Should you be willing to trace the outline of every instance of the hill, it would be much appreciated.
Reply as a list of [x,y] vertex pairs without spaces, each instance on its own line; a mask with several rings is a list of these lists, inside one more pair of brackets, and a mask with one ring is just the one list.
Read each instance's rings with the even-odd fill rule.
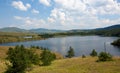
[[119,38],[120,34],[120,24],[115,24],[117,25],[114,25],[102,28],[90,29],[75,29],[69,30],[65,32],[59,33],[56,35],[67,35],[65,36],[74,35],[94,35],[107,36],[118,36]]
[[43,28],[33,29],[28,30],[24,29],[22,29],[15,27],[10,27],[2,28],[1,27],[0,32],[27,32],[31,33],[44,34],[50,34],[57,35],[55,34],[59,35],[63,34],[61,35],[95,35],[110,36],[120,36],[120,24],[115,24],[117,25],[114,25],[102,28],[90,29],[75,29],[69,30],[65,31],[67,30],[62,30],[48,29]]
[[54,33],[63,32],[63,30],[59,30],[51,29],[39,28],[37,29],[32,29],[28,30],[31,32],[38,33]]
[[109,30],[116,29],[120,29],[120,24],[115,24],[117,25],[107,26],[109,27],[100,28],[92,29],[95,30]]
[[94,29],[90,31],[97,35],[110,36],[120,36],[120,24],[118,24],[116,25],[110,26],[108,27],[95,29]]
[[18,28],[16,27],[4,27],[6,28],[1,28],[0,31],[3,32],[29,32],[27,30]]
[[63,32],[65,30],[60,30],[50,29],[40,28],[36,29],[32,29],[28,30],[15,27],[4,27],[6,28],[2,28],[1,27],[0,32],[27,32],[40,33],[52,33]]

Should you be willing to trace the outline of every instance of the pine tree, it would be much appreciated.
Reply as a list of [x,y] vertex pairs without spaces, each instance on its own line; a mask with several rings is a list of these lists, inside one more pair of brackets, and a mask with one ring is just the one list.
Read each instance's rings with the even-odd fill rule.
[[44,49],[41,55],[40,55],[42,63],[44,63],[41,65],[45,66],[50,65],[53,60],[56,59],[56,55],[50,52],[49,50],[45,49]]
[[98,57],[98,61],[111,61],[112,59],[112,55],[110,54],[111,53],[101,52]]
[[14,48],[9,48],[7,55],[9,56],[7,56],[7,60],[9,60],[12,65],[8,65],[8,69],[4,72],[7,73],[25,73],[25,71],[29,66],[30,68],[31,64],[38,64],[39,62],[39,56],[36,55],[38,54],[36,54],[31,51],[27,49],[25,49],[25,48],[22,44],[21,46],[17,46]]
[[71,58],[74,56],[74,50],[70,45],[70,47],[67,53],[66,57]]
[[97,53],[94,48],[90,54],[90,55],[94,57],[95,56],[97,56]]

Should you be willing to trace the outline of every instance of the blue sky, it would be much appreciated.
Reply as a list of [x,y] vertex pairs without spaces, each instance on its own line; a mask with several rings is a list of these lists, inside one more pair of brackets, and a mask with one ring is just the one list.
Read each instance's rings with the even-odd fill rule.
[[116,24],[120,24],[120,0],[0,0],[0,28],[7,27],[17,27],[27,29],[41,28],[54,29],[90,29],[95,28],[104,27]]

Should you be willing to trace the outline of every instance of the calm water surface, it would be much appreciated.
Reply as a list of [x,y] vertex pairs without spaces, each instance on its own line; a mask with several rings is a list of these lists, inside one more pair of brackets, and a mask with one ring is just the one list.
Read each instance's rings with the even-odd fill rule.
[[24,42],[10,43],[0,44],[1,45],[8,46],[12,46],[19,45],[23,44],[23,45],[28,47],[32,45],[45,47],[48,48],[53,51],[61,53],[63,55],[65,55],[68,50],[70,46],[74,48],[75,52],[76,57],[77,56],[80,56],[84,54],[87,55],[89,55],[94,48],[97,52],[105,51],[104,50],[104,42],[107,50],[107,52],[111,53],[111,54],[116,56],[120,56],[120,48],[115,47],[109,44],[111,43],[111,42],[119,38],[115,37],[108,37],[92,36],[67,36],[69,37],[64,37],[50,38],[45,40],[33,41]]

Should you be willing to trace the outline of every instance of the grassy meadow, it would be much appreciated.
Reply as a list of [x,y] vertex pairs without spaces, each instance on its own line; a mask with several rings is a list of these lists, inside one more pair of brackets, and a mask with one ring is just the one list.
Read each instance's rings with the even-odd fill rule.
[[[4,43],[13,42],[28,41],[35,40],[39,40],[44,39],[40,36],[37,35],[39,34],[31,33],[24,32],[26,33],[18,32],[0,32],[0,43]],[[31,38],[24,38],[26,37],[33,37]]]
[[[97,58],[98,59],[97,57],[93,57],[87,56],[86,58],[78,57],[71,58],[69,59],[70,58],[62,59],[64,58],[53,61],[51,65],[49,66],[37,66],[35,65],[33,66],[31,71],[26,71],[26,73],[120,73],[120,57],[115,57],[114,56],[113,61],[103,62],[96,62]],[[0,46],[0,73],[4,72],[6,70],[7,66],[6,67],[6,62],[9,62],[5,60],[6,55],[7,56],[6,54],[8,50],[9,46]],[[38,53],[42,52],[38,49],[35,49],[36,53],[40,54]],[[61,57],[57,52],[57,57],[59,58]]]
[[29,73],[120,73],[120,57],[114,57],[114,61],[106,62],[96,62],[97,58],[98,57],[85,57],[87,58],[75,57],[77,58],[66,59],[56,60],[51,64],[53,65],[42,67],[38,66],[34,66],[32,71],[26,72]]

